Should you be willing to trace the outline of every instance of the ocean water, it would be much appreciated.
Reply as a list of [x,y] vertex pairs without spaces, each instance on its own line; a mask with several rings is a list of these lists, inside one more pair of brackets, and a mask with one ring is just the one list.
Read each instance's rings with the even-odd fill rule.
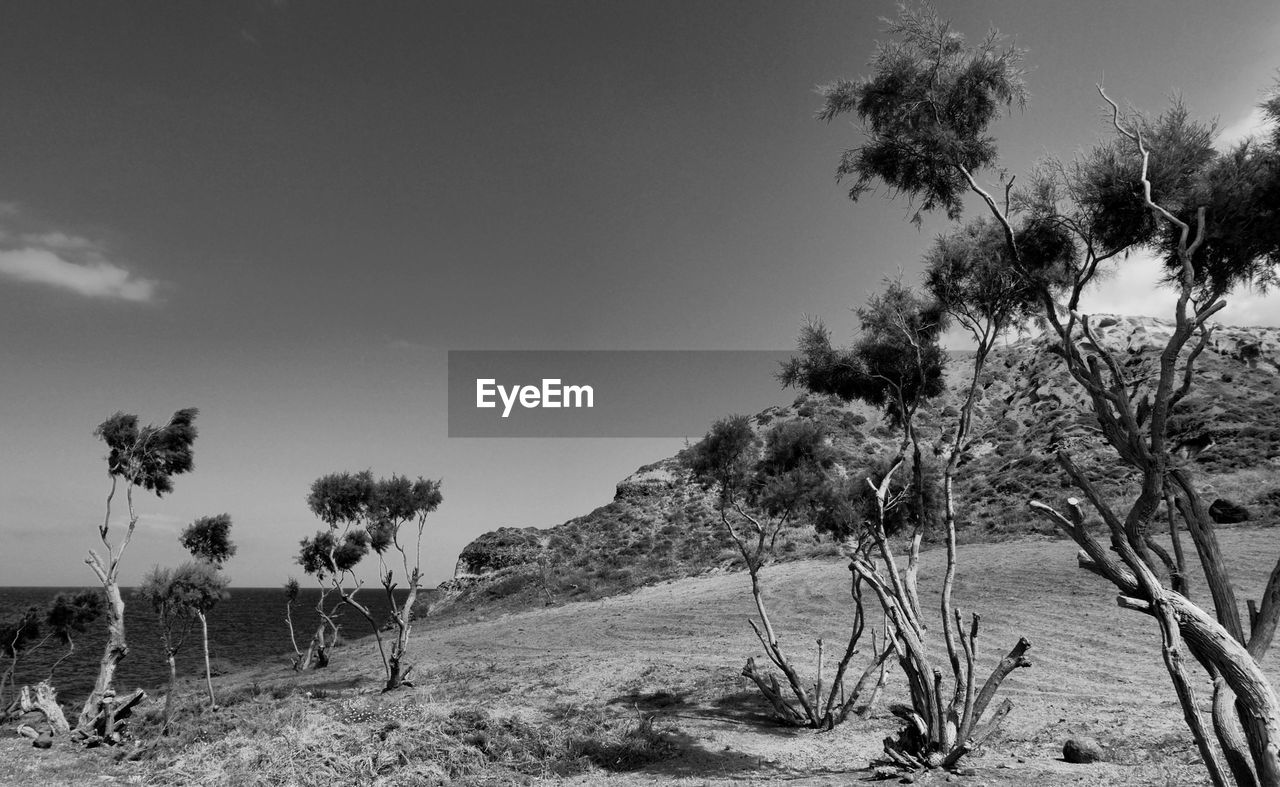
[[[282,588],[239,588],[229,587],[230,598],[217,605],[208,617],[211,660],[236,667],[267,663],[290,664],[294,654],[285,620],[285,597]],[[131,652],[117,668],[115,684],[118,691],[161,686],[169,679],[154,614],[146,603],[133,597],[132,588],[124,588],[126,638]],[[61,701],[71,704],[83,699],[91,690],[107,638],[105,615],[75,639],[75,652],[57,668],[53,682]],[[8,620],[30,605],[44,606],[59,592],[80,590],[72,587],[0,587],[0,620]],[[45,678],[53,662],[67,651],[52,639],[33,654],[20,658],[16,674],[18,686]],[[293,619],[299,647],[304,650],[320,619],[313,609],[320,590],[304,587],[293,607]],[[197,620],[185,638],[177,659],[179,677],[204,675],[200,628]],[[356,598],[381,622],[390,621],[389,605],[381,586],[363,588]],[[355,609],[345,608],[338,617],[343,637],[349,640],[372,634],[368,623]],[[9,660],[0,656],[0,673],[8,669]],[[397,590],[397,598],[403,600],[403,592]]]

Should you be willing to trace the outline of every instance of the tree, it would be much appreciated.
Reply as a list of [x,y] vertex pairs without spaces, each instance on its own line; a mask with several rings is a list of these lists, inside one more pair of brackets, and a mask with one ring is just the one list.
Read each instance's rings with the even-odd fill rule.
[[91,590],[82,590],[72,593],[60,593],[55,596],[46,610],[44,621],[49,630],[51,636],[63,643],[67,649],[49,668],[47,681],[52,682],[57,667],[74,653],[75,647],[74,636],[86,632],[89,625],[101,616],[105,607],[104,597],[101,593]]
[[[386,676],[385,690],[391,691],[404,683],[409,670],[403,662],[408,647],[412,610],[421,581],[421,544],[427,516],[441,504],[440,482],[395,475],[376,480],[368,470],[357,473],[342,472],[323,476],[314,482],[307,502],[313,513],[330,527],[301,542],[302,549],[298,559],[305,572],[316,577],[324,590],[338,593],[341,605],[351,605],[370,623],[382,657]],[[379,578],[386,594],[397,634],[388,656],[383,643],[380,628],[369,609],[355,598],[364,583],[355,576],[353,569],[371,548],[379,558]],[[385,559],[391,548],[399,552],[409,591],[403,603],[397,600],[395,575]],[[415,525],[411,560],[404,530],[411,523]],[[322,642],[327,618],[323,615],[317,636]]]
[[[1258,603],[1251,602],[1247,635],[1217,536],[1189,467],[1175,460],[1169,434],[1169,420],[1195,384],[1195,360],[1211,342],[1211,319],[1224,305],[1223,296],[1243,282],[1272,282],[1280,255],[1280,129],[1220,152],[1213,147],[1213,125],[1195,122],[1179,102],[1155,119],[1121,111],[1099,85],[1116,137],[1068,164],[1048,160],[1019,194],[1003,176],[1003,201],[977,182],[979,170],[997,166],[997,146],[986,130],[1003,111],[1025,100],[1020,52],[992,33],[973,48],[930,10],[904,11],[890,29],[897,39],[880,47],[866,80],[837,82],[824,89],[823,120],[854,112],[865,124],[867,138],[842,156],[837,174],[854,177],[853,199],[879,183],[920,205],[917,213],[940,209],[958,218],[966,195],[976,196],[1003,234],[1007,266],[1036,292],[1040,313],[1057,343],[1065,368],[1087,397],[1105,442],[1141,479],[1139,491],[1128,501],[1107,500],[1063,446],[1056,450],[1056,459],[1106,526],[1110,550],[1090,534],[1082,501],[1068,497],[1065,512],[1036,500],[1031,507],[1075,541],[1086,555],[1081,564],[1117,586],[1121,606],[1153,617],[1161,634],[1161,652],[1184,714],[1213,784],[1280,784],[1280,700],[1259,665],[1280,620],[1280,560]],[[1172,331],[1158,353],[1131,363],[1109,347],[1080,305],[1081,294],[1103,266],[1143,248],[1161,255],[1175,296]],[[1213,681],[1212,734],[1204,722],[1183,652],[1188,650]],[[1197,551],[1214,612],[1193,603],[1182,540],[1186,531]],[[1150,535],[1162,503],[1175,554],[1171,555]],[[1066,260],[1066,279],[1055,286],[1041,275]],[[1280,120],[1280,97],[1274,96],[1262,106],[1272,122]]]
[[41,617],[39,607],[32,605],[18,615],[0,624],[0,656],[8,657],[10,662],[6,671],[0,675],[0,709],[4,710],[7,717],[8,707],[4,703],[4,692],[6,684],[16,688],[15,676],[18,664],[21,658],[42,644],[40,629]]
[[[871,587],[887,617],[892,635],[890,646],[907,678],[912,706],[893,709],[906,722],[896,738],[885,739],[885,753],[897,764],[908,769],[951,767],[994,732],[1012,705],[1006,699],[983,725],[983,717],[1001,683],[1013,669],[1029,666],[1025,637],[996,665],[979,692],[974,679],[980,616],[972,614],[967,627],[951,596],[957,572],[954,474],[969,445],[969,435],[983,364],[994,342],[1016,317],[1021,304],[1016,295],[995,293],[988,274],[997,269],[986,261],[983,229],[974,227],[966,234],[939,239],[930,257],[928,280],[933,298],[923,297],[895,280],[858,312],[862,331],[851,347],[836,349],[821,322],[811,321],[802,332],[799,355],[782,367],[781,382],[877,406],[902,435],[894,458],[878,463],[824,501],[817,526],[843,539],[854,577]],[[955,314],[979,342],[974,372],[951,439],[936,451],[946,457],[940,502],[936,481],[922,450],[922,438],[914,423],[919,407],[944,391],[943,372],[946,356],[938,342],[950,314]],[[947,559],[941,590],[942,633],[951,673],[949,698],[943,673],[931,663],[927,629],[918,591],[920,548],[926,531],[936,531],[940,520],[945,528]],[[890,536],[903,530],[909,534],[906,566],[901,568]],[[945,288],[938,283],[943,269],[956,273]],[[909,481],[895,482],[894,477],[909,462]]]
[[386,673],[389,678],[391,670],[381,633],[381,627],[369,608],[355,597],[364,582],[355,575],[354,568],[369,551],[371,540],[369,528],[373,524],[371,506],[375,491],[375,482],[370,470],[357,473],[342,472],[326,475],[313,482],[307,501],[312,512],[328,526],[327,530],[318,531],[312,538],[303,540],[299,561],[305,572],[314,576],[339,596],[339,606],[351,606],[364,617],[373,632]]
[[200,517],[187,526],[180,536],[180,544],[197,559],[206,561],[219,568],[236,554],[237,548],[230,540],[231,516],[224,513],[218,515]]
[[[94,434],[108,446],[107,467],[110,487],[106,500],[106,513],[97,533],[105,549],[105,556],[89,549],[86,561],[103,585],[107,603],[108,638],[93,689],[83,706],[76,731],[88,740],[96,740],[95,721],[103,711],[103,699],[111,691],[116,667],[128,654],[124,622],[124,603],[119,584],[119,564],[136,528],[138,517],[134,504],[134,489],[153,492],[159,497],[173,490],[173,477],[190,471],[194,467],[192,448],[197,432],[194,422],[198,412],[194,407],[176,411],[165,425],[139,427],[137,416],[118,412],[98,426]],[[121,483],[124,487],[128,519],[123,538],[114,546],[109,539],[113,516],[113,501]]]
[[155,567],[146,575],[136,592],[140,599],[149,604],[157,616],[158,631],[169,672],[169,680],[164,710],[162,734],[167,734],[171,726],[173,703],[177,688],[176,657],[192,626],[203,610],[207,610],[224,594],[227,581],[211,564],[201,561],[189,561],[174,569]]
[[75,651],[74,636],[87,630],[88,626],[102,614],[104,603],[101,593],[90,590],[83,590],[72,593],[68,592],[56,594],[43,610],[33,605],[15,618],[0,624],[0,656],[8,656],[10,660],[9,668],[0,676],[0,718],[5,718],[11,707],[4,702],[5,685],[16,687],[15,675],[19,658],[30,655],[52,640],[62,643],[68,650],[50,664],[47,676],[37,687],[37,696],[53,698],[52,681],[58,666]]
[[309,661],[309,657],[304,655],[298,646],[292,619],[292,607],[297,602],[300,591],[299,583],[295,578],[289,577],[283,587],[286,603],[286,612],[285,619],[289,632],[292,646],[296,655],[291,667],[296,671],[306,668],[305,660]]
[[[412,666],[404,668],[403,661],[407,651],[413,610],[421,580],[421,544],[427,516],[438,508],[443,501],[439,481],[426,480],[421,477],[412,482],[405,476],[394,475],[389,478],[381,479],[374,485],[369,503],[370,545],[378,556],[381,580],[397,631],[388,660],[386,691],[398,688],[406,679]],[[385,558],[390,547],[398,551],[409,590],[402,604],[397,600],[393,569],[388,566]],[[402,543],[402,531],[411,523],[415,526],[412,548],[412,566],[406,543]]]
[[[190,524],[180,536],[180,542],[196,559],[205,563],[216,572],[220,571],[224,563],[236,554],[236,547],[230,540],[231,516],[224,513],[214,516],[200,517]],[[218,602],[228,597],[225,589],[215,593],[206,594],[194,599],[193,611],[201,625],[203,651],[207,689],[211,708],[216,708],[216,703],[211,677],[207,616],[209,612]],[[223,586],[229,582],[223,578]]]
[[717,421],[703,439],[688,450],[682,458],[694,479],[706,488],[715,490],[717,507],[722,525],[737,547],[747,569],[759,621],[749,621],[767,656],[786,678],[791,696],[789,700],[774,675],[761,671],[749,657],[741,674],[751,679],[773,707],[777,716],[786,723],[827,730],[846,719],[891,651],[873,646],[876,655],[848,693],[844,678],[865,628],[860,579],[855,575],[850,589],[854,602],[854,619],[848,643],[825,696],[823,690],[823,642],[818,640],[818,672],[812,695],[783,648],[768,612],[760,576],[761,570],[770,561],[780,531],[816,507],[833,479],[830,474],[838,458],[820,428],[811,422],[794,422],[778,425],[760,441],[746,417],[738,415]]

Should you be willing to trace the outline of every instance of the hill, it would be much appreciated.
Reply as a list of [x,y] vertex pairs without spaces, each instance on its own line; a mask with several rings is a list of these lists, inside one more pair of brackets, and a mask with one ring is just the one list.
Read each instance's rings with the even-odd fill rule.
[[[618,484],[612,502],[553,528],[502,527],[481,536],[461,550],[454,578],[442,585],[431,615],[488,615],[507,610],[604,597],[661,581],[736,568],[740,558],[720,526],[708,493],[690,481],[678,455],[644,466]],[[997,541],[1017,535],[1058,536],[1026,510],[1032,497],[1055,499],[1068,493],[1069,483],[1052,458],[1051,448],[1064,445],[1110,495],[1122,494],[1133,481],[1130,472],[1112,459],[1111,450],[1098,440],[1083,396],[1045,336],[1027,336],[997,348],[988,360],[975,413],[975,444],[958,477],[960,539],[969,542]],[[1270,521],[1280,510],[1280,329],[1219,326],[1199,361],[1194,392],[1180,404],[1170,427],[1184,461],[1192,464],[1209,501],[1220,498],[1245,507],[1252,521]],[[876,412],[859,403],[846,404],[830,397],[802,394],[791,405],[763,410],[751,419],[758,432],[786,420],[809,419],[824,424],[850,472],[858,472],[894,450],[897,437]],[[1150,318],[1095,316],[1100,340],[1117,351],[1136,375],[1156,361],[1156,348],[1171,331],[1170,323]],[[972,372],[972,353],[953,353],[947,368],[948,392],[917,417],[926,440],[938,442],[951,426]],[[801,526],[783,533],[778,554],[785,560],[834,554],[834,545],[816,540],[811,529]]]

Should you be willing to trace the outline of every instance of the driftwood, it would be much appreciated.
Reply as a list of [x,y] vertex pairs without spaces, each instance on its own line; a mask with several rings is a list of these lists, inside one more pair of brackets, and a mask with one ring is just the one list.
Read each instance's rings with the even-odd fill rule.
[[123,698],[118,697],[111,691],[107,691],[102,697],[95,714],[90,717],[88,723],[77,728],[72,735],[72,740],[81,740],[88,746],[93,747],[104,743],[113,745],[121,743],[127,736],[127,718],[131,716],[135,708],[147,695],[142,689],[138,689]]

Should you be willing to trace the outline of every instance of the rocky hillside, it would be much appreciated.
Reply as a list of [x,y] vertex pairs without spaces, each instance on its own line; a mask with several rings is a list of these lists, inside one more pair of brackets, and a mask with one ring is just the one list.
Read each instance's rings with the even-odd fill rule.
[[[708,493],[691,483],[677,455],[641,468],[618,484],[613,502],[551,529],[503,527],[479,537],[460,553],[454,579],[443,584],[433,614],[468,614],[603,597],[667,579],[735,568],[738,553],[721,529]],[[1050,447],[1065,446],[1110,494],[1122,494],[1133,480],[1098,439],[1081,394],[1044,337],[1027,337],[995,350],[982,376],[974,430],[977,440],[958,477],[961,538],[968,541],[994,540],[1031,533],[1054,534],[1027,512],[1027,499],[1057,499],[1069,493],[1067,481],[1052,459]],[[1220,327],[1199,362],[1196,386],[1172,419],[1172,436],[1182,445],[1181,460],[1193,464],[1210,501],[1221,498],[1241,508],[1251,521],[1272,521],[1280,511],[1280,329]],[[790,419],[816,419],[824,424],[852,473],[894,450],[896,438],[877,413],[860,404],[845,404],[825,396],[801,395],[790,406],[769,408],[753,417],[758,431]],[[1154,349],[1169,335],[1170,324],[1147,318],[1109,317],[1094,319],[1100,336],[1136,374],[1156,361]],[[954,354],[948,369],[949,392],[917,419],[927,438],[939,442],[953,426],[959,400],[972,373],[972,354]],[[834,546],[816,539],[811,529],[801,526],[784,533],[778,552],[782,559],[833,553]]]

